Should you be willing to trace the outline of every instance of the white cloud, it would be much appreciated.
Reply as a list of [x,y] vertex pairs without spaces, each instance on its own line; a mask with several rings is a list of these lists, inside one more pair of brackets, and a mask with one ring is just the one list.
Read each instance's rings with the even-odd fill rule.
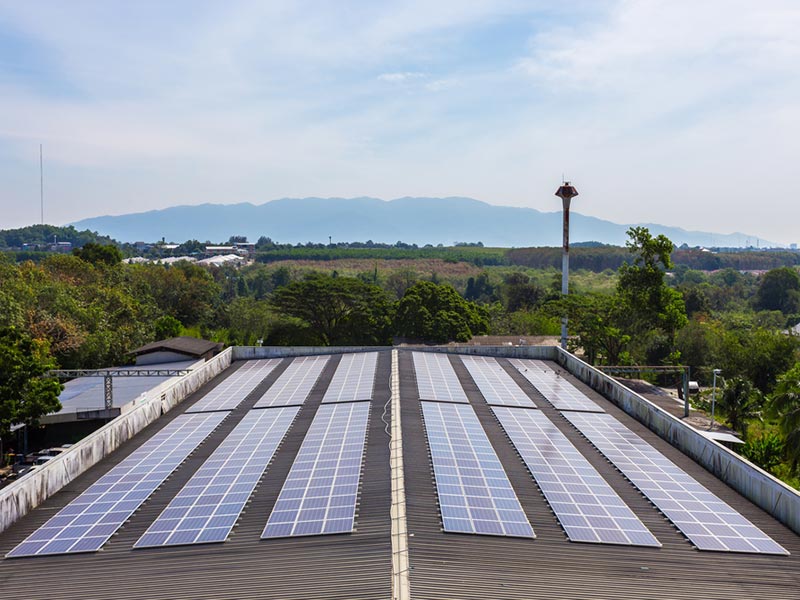
[[[800,116],[795,104],[800,88],[795,65],[800,63],[800,7],[793,1],[706,0],[702,2],[642,1],[560,3],[555,16],[552,3],[449,0],[433,3],[416,0],[398,3],[254,2],[228,4],[191,2],[153,6],[134,4],[9,3],[2,20],[24,36],[44,58],[45,68],[29,66],[31,81],[0,79],[0,165],[4,188],[0,208],[14,219],[23,199],[39,190],[17,171],[38,168],[38,144],[44,141],[50,192],[64,199],[61,222],[98,214],[153,208],[178,203],[261,201],[283,196],[322,195],[468,195],[494,202],[558,210],[552,193],[564,171],[581,189],[575,210],[623,222],[653,221],[726,230],[753,228],[755,234],[793,242],[795,223],[774,217],[789,206],[780,196],[764,197],[764,188],[797,189],[796,158],[800,153]],[[514,31],[523,38],[527,27],[528,45],[505,43]],[[746,213],[757,197],[761,211]]]
[[409,81],[422,79],[426,77],[425,73],[417,72],[396,72],[392,73],[385,73],[381,74],[376,78],[380,81],[392,83],[404,83]]

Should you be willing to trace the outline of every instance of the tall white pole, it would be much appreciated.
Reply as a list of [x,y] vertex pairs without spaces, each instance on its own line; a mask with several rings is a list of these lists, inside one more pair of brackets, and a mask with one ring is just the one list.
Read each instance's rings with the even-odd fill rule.
[[[562,259],[562,296],[567,297],[569,288],[568,286],[569,278],[569,211],[571,200],[569,197],[562,197],[563,213],[563,236]],[[567,350],[568,320],[566,313],[562,316],[561,327],[561,348]]]
[[[563,215],[563,238],[562,261],[562,297],[568,296],[569,260],[569,211],[571,199],[578,195],[577,189],[568,182],[564,182],[562,186],[560,186],[555,195],[562,199]],[[566,311],[562,317],[561,326],[561,348],[567,350],[568,322]]]
[[44,225],[44,212],[43,189],[43,155],[42,144],[40,144],[40,196],[41,218],[41,224]]

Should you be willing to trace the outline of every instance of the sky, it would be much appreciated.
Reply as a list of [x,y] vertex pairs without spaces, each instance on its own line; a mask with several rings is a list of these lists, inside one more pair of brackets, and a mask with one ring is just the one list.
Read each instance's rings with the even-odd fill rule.
[[579,189],[572,210],[620,223],[654,223],[722,233],[742,232],[782,244],[800,242],[797,195],[800,173],[800,3],[795,0],[455,0],[382,2],[278,0],[236,1],[0,0],[0,230],[40,222],[39,144],[43,144],[45,221],[58,225],[97,215],[131,213],[185,204],[263,202],[282,197],[338,197],[467,196],[495,204],[558,211],[561,207],[555,191],[564,176]]

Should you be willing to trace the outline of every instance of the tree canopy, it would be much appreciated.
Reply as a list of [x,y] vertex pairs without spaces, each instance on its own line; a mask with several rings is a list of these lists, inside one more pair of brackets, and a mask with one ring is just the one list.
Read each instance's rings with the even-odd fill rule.
[[780,428],[785,437],[785,446],[792,469],[796,472],[800,469],[800,363],[796,363],[794,367],[779,377],[771,401],[771,411],[779,418]]
[[469,341],[473,336],[488,333],[489,323],[487,310],[462,298],[452,285],[421,281],[408,288],[399,303],[395,322],[398,336],[429,342],[444,343],[451,341]]
[[14,328],[0,328],[0,437],[8,434],[11,426],[16,423],[35,425],[41,416],[59,410],[61,406],[58,397],[64,387],[55,379],[41,377],[49,370],[55,367],[55,362],[49,354],[46,343],[32,339]]
[[781,267],[769,271],[763,275],[755,299],[755,307],[761,310],[777,310],[787,314],[800,312],[800,276],[795,269],[787,267]]
[[310,325],[312,334],[316,336],[319,343],[324,345],[373,344],[384,344],[390,341],[391,305],[387,295],[381,288],[355,278],[315,275],[278,288],[274,291],[270,302],[273,308],[282,314],[300,319]]

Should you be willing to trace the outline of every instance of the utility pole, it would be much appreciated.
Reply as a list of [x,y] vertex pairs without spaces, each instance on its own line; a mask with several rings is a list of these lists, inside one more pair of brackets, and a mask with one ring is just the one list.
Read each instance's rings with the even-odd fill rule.
[[41,224],[44,225],[44,211],[43,188],[43,153],[42,144],[40,144],[40,195],[41,217]]
[[[555,194],[562,199],[563,215],[563,239],[562,262],[562,296],[566,297],[568,293],[569,265],[569,212],[571,199],[579,194],[576,189],[570,182],[564,181]],[[567,319],[566,312],[562,318],[561,329],[561,348],[567,350]]]

